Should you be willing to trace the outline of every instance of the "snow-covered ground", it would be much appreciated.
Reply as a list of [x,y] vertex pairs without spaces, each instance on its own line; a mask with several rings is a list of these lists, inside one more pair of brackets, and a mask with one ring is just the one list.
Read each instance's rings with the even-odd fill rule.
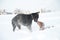
[[0,40],[60,40],[60,12],[59,11],[55,12],[45,13],[39,14],[39,21],[40,21],[44,22],[45,26],[46,27],[51,26],[55,26],[53,28],[42,30],[44,31],[40,30],[39,31],[39,26],[37,25],[38,24],[33,21],[32,26],[32,30],[34,31],[31,32],[25,27],[23,25],[20,31],[17,27],[14,33],[12,29],[14,28],[12,28],[11,19],[16,15],[12,14],[14,15],[0,15]]
[[59,13],[60,9],[60,0],[0,0],[0,9],[4,10],[2,9],[4,9],[8,12],[13,12],[13,10],[17,9],[15,8],[20,9],[32,12],[40,11],[40,9],[43,9],[44,11],[44,9],[53,11],[57,11],[56,12],[52,12],[48,13],[50,12],[46,13],[42,13],[38,15],[40,15],[39,20],[40,21],[44,22],[45,26],[46,27],[50,26],[54,26],[54,28],[46,29],[42,31],[40,30],[39,32],[39,26],[37,25],[38,24],[33,21],[32,26],[32,28],[33,32],[30,32],[26,27],[22,26],[22,28],[20,31],[17,27],[14,33],[12,30],[13,28],[12,29],[11,19],[16,15],[12,14],[14,15],[0,15],[0,40],[60,40],[60,26],[59,28],[60,24],[60,11]]

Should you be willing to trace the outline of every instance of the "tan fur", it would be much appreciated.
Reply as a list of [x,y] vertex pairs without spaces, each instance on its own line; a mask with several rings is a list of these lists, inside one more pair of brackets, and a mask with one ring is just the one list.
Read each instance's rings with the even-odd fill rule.
[[42,30],[44,30],[44,23],[42,22],[37,21],[37,23]]

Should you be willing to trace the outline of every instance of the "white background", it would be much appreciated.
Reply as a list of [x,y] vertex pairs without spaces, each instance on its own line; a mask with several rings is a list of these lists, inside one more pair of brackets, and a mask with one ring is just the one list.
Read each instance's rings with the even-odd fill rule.
[[0,9],[6,9],[6,10],[11,12],[15,9],[17,8],[25,10],[30,10],[31,12],[34,11],[38,11],[42,8],[50,9],[53,10],[57,10],[54,12],[47,13],[39,14],[39,21],[40,21],[44,22],[45,26],[45,27],[50,26],[54,26],[54,28],[46,29],[43,31],[40,30],[39,32],[39,27],[33,20],[32,27],[33,32],[30,32],[26,27],[22,26],[22,28],[20,31],[17,27],[14,33],[12,30],[13,29],[11,23],[11,19],[16,15],[0,15],[0,40],[60,40],[60,12],[59,12],[60,10],[59,6],[60,8],[59,3],[60,1],[58,0],[0,0]]

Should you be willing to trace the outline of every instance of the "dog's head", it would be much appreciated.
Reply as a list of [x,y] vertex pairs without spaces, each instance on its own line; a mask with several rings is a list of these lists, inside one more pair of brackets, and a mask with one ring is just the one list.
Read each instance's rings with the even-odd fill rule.
[[36,13],[32,13],[32,18],[36,23],[39,17],[39,13],[41,12],[34,12]]

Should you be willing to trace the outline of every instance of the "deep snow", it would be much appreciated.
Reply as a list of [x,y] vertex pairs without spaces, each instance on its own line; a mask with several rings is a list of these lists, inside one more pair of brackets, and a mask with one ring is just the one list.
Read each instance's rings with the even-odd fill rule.
[[40,21],[44,22],[45,26],[46,27],[50,26],[54,26],[54,28],[46,29],[42,31],[43,30],[39,30],[39,26],[33,21],[32,26],[32,30],[34,31],[31,32],[25,27],[23,25],[21,30],[20,31],[17,27],[15,31],[16,32],[13,32],[11,23],[11,19],[16,15],[12,14],[14,15],[0,15],[0,40],[60,40],[60,12],[58,10],[57,12],[43,13],[39,14],[39,21]]

